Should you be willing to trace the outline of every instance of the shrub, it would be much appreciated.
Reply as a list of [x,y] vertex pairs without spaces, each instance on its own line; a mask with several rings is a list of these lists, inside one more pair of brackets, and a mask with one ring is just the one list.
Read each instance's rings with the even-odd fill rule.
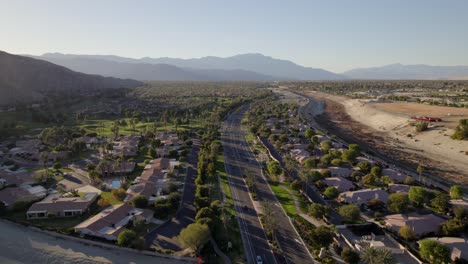
[[416,131],[418,132],[422,132],[427,130],[428,128],[428,123],[426,122],[417,122],[415,126]]

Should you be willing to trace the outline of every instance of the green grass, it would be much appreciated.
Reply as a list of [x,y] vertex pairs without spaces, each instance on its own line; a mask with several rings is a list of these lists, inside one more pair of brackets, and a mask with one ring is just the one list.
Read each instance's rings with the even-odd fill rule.
[[106,199],[108,200],[111,205],[122,204],[123,202],[118,200],[112,196],[111,192],[103,192],[100,194],[101,198]]
[[270,186],[278,200],[286,212],[289,216],[296,216],[298,213],[295,206],[294,201],[291,195],[285,190],[281,187],[281,185],[276,182],[270,182]]
[[[221,187],[225,195],[225,202],[228,206],[227,212],[229,215],[230,221],[225,229],[221,221],[217,221],[215,229],[217,231],[213,234],[219,246],[223,252],[229,256],[233,263],[245,263],[244,258],[243,245],[238,224],[235,217],[235,211],[233,208],[233,203],[230,189],[226,171],[224,165],[224,159],[223,155],[218,155],[216,159],[216,165],[217,173],[219,174],[221,183]],[[226,247],[228,242],[231,242],[233,247],[229,252]]]

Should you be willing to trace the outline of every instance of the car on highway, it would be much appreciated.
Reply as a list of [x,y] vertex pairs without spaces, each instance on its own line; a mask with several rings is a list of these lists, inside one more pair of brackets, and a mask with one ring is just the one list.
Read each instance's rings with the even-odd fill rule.
[[261,256],[256,255],[258,256],[256,256],[257,264],[263,264],[263,260],[262,260]]

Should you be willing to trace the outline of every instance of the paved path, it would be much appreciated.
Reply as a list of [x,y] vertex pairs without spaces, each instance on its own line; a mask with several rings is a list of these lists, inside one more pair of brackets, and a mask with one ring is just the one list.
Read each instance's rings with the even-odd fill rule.
[[211,237],[210,240],[211,243],[215,252],[222,258],[224,263],[227,264],[231,264],[231,261],[228,256],[225,255],[219,248],[215,240]]
[[299,215],[309,222],[315,226],[316,226],[324,225],[325,223],[324,222],[313,217],[302,211],[302,209],[300,206],[299,202],[293,192],[290,191],[287,187],[282,184],[280,186],[287,192],[290,194],[293,199],[296,209]]

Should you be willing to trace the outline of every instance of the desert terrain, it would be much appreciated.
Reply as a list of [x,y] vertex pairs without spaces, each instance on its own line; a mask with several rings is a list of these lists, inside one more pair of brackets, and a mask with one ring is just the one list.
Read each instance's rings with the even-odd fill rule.
[[[436,175],[465,185],[468,184],[468,141],[451,140],[450,136],[459,119],[468,118],[468,109],[426,105],[414,103],[379,103],[378,101],[354,99],[317,92],[308,92],[307,95],[326,103],[325,109],[326,113],[317,117],[322,126],[331,121],[335,127],[341,128],[342,136],[347,133],[355,139],[382,153],[391,155],[401,162],[408,163],[408,166],[413,167],[420,163],[426,164],[430,172]],[[424,116],[434,116],[443,118],[442,122],[432,123],[427,131],[417,133],[415,128],[409,125],[410,116]],[[329,123],[327,129],[333,128]]]

